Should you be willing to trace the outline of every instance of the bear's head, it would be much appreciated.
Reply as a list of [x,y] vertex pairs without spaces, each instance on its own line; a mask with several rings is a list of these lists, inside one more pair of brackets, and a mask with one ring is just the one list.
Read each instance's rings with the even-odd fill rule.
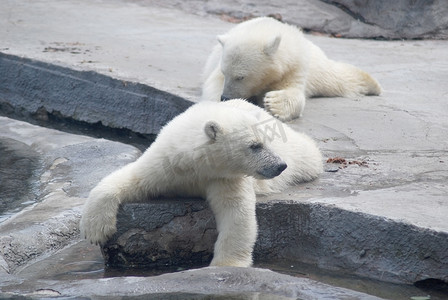
[[223,48],[221,62],[221,71],[224,76],[224,86],[221,98],[223,101],[236,98],[250,99],[251,97],[258,96],[266,92],[269,85],[278,79],[276,74],[278,66],[275,61],[275,55],[280,45],[281,39],[281,35],[275,35],[259,41],[258,39],[250,38],[245,40],[235,39],[224,36],[219,36],[218,39]]
[[233,116],[232,121],[227,120],[223,122],[219,120],[212,120],[205,123],[204,132],[209,141],[204,149],[206,152],[206,160],[211,171],[216,173],[216,175],[221,177],[252,176],[258,179],[268,179],[273,178],[281,174],[287,167],[286,163],[275,153],[270,149],[268,144],[264,142],[264,138],[256,132],[257,120],[248,116],[241,118]]

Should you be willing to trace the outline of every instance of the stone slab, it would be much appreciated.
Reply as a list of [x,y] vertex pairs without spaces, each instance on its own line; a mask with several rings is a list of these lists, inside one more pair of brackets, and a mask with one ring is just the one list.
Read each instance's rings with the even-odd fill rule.
[[209,265],[213,255],[213,246],[217,236],[216,224],[212,213],[205,202],[200,199],[185,199],[181,201],[174,199],[161,199],[150,204],[131,204],[121,207],[117,219],[118,232],[107,243],[102,249],[106,266],[113,268],[140,268],[166,270],[180,268],[202,267]]
[[[285,260],[295,263],[305,263],[317,266],[322,269],[335,270],[383,281],[409,284],[428,279],[448,280],[448,260],[445,253],[448,248],[448,231],[433,230],[380,216],[357,212],[331,205],[297,200],[296,196],[275,195],[273,200],[267,201],[262,197],[257,205],[257,216],[259,232],[254,250],[255,263],[265,263],[270,261]],[[205,266],[209,264],[213,255],[213,246],[217,236],[216,225],[211,211],[203,201],[190,199],[176,200],[159,199],[143,204],[125,204],[120,211],[117,222],[118,231],[102,249],[106,265],[113,268],[125,268],[170,269],[178,267],[188,268]]]
[[[79,297],[90,299],[106,298],[110,299],[119,298],[126,294],[126,299],[188,299],[233,299],[237,300],[262,299],[284,300],[291,299],[298,299],[309,300],[313,299],[368,300],[375,300],[380,298],[357,292],[320,283],[313,280],[289,276],[264,269],[223,267],[219,268],[208,267],[199,269],[161,275],[153,277],[121,277],[92,280],[80,280],[71,282],[55,281],[35,281],[29,283],[27,297],[34,297],[57,296],[66,298]],[[0,296],[12,297],[16,294],[9,288]]]

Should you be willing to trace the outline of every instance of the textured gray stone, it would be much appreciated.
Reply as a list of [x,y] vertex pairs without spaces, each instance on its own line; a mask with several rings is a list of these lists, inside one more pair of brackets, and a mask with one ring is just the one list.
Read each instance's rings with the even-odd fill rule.
[[326,269],[344,271],[366,277],[393,282],[410,283],[425,279],[432,278],[448,281],[448,259],[445,254],[448,247],[448,233],[430,230],[380,217],[347,211],[339,208],[315,203],[311,204],[292,201],[277,201],[257,205],[257,214],[259,222],[259,234],[255,250],[255,257],[259,260],[268,260],[274,258],[310,263]]
[[124,129],[143,134],[157,134],[163,125],[190,106],[191,102],[163,91],[144,85],[127,81],[115,79],[93,72],[75,70],[29,59],[21,58],[0,53],[0,75],[2,82],[0,89],[0,110],[5,114],[27,120],[34,118],[48,118],[48,115],[54,115],[61,119],[81,121],[90,124],[100,123],[106,127]]
[[[448,233],[426,229],[380,217],[347,211],[331,206],[282,199],[257,204],[257,215],[259,232],[254,251],[255,261],[262,262],[285,259],[292,262],[313,264],[325,269],[337,270],[375,279],[401,283],[411,283],[430,278],[448,281],[448,259],[445,254],[448,247]],[[216,228],[211,211],[203,201],[197,200],[176,201],[156,200],[143,204],[125,204],[118,215],[118,232],[103,248],[106,264],[111,267],[159,268],[194,267],[204,266],[211,261],[214,242],[216,238]]]
[[199,199],[180,201],[159,199],[147,204],[129,204],[122,207],[118,215],[117,227],[119,231],[102,249],[107,266],[113,267],[158,268],[172,268],[198,266],[207,266],[211,260],[214,242],[217,236],[216,226],[213,216],[204,201]]
[[[119,277],[94,280],[60,281],[35,281],[28,284],[28,291],[36,291],[27,295],[31,297],[39,297],[39,288],[42,296],[62,296],[70,299],[80,297],[90,299],[170,299],[175,300],[192,299],[218,299],[249,300],[279,300],[296,299],[311,300],[315,299],[324,300],[377,300],[381,298],[350,290],[321,283],[305,278],[299,278],[277,273],[266,269],[225,267],[217,268],[209,267],[199,269],[173,273],[150,277]],[[6,296],[15,294],[10,291]],[[6,291],[14,290],[9,287]],[[4,296],[0,293],[0,297]]]
[[[336,5],[348,13],[355,19],[383,30],[385,38],[401,39],[433,38],[448,39],[448,4],[446,0],[417,0],[402,0],[398,1],[378,0],[322,0],[325,2]],[[365,32],[364,37],[372,37],[370,32]],[[363,33],[361,31],[359,37],[363,37]]]
[[[297,0],[276,1],[264,0],[257,1],[251,0],[241,0],[223,1],[213,0],[209,1],[201,0],[192,1],[168,0],[158,4],[167,7],[175,7],[191,13],[220,15],[224,20],[235,22],[258,16],[272,15],[289,23],[297,25],[308,30],[331,34],[339,37],[360,38],[403,39],[419,39],[423,38],[436,39],[448,39],[448,6],[445,0],[418,1],[410,0],[391,1],[385,0]],[[149,6],[154,5],[152,1],[140,0],[141,4]]]

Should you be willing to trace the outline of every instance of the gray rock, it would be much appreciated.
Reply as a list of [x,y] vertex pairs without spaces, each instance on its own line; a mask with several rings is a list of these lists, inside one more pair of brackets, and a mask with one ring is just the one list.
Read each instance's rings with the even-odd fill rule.
[[[448,281],[448,260],[445,254],[448,247],[448,234],[374,216],[347,211],[334,207],[297,201],[271,201],[257,204],[257,215],[259,232],[254,251],[255,261],[260,262],[278,260],[314,264],[326,269],[338,270],[371,278],[394,282],[411,283],[430,278]],[[204,202],[197,200],[176,201],[156,200],[143,204],[125,204],[118,215],[118,232],[103,248],[106,264],[110,267],[167,268],[204,266],[211,261],[214,242],[216,238],[216,228],[212,213]]]
[[[343,10],[356,19],[366,24],[382,29],[385,38],[402,39],[429,38],[448,39],[448,4],[446,0],[417,1],[411,0],[390,1],[386,0],[377,0],[373,1],[365,0],[322,0],[325,2],[335,5]],[[375,37],[373,32],[360,32],[358,36],[350,36],[353,37]]]
[[43,293],[47,292],[53,295],[58,294],[68,297],[110,298],[114,297],[121,298],[123,294],[126,299],[168,299],[223,299],[246,300],[272,300],[300,299],[309,300],[313,299],[330,300],[376,300],[380,298],[342,288],[332,286],[304,278],[299,278],[277,273],[266,269],[221,267],[221,268],[208,267],[200,269],[167,274],[151,277],[121,277],[92,280],[80,280],[68,282],[54,281],[37,281],[30,283],[28,289],[32,291],[39,287]]
[[211,260],[214,242],[217,236],[216,225],[213,217],[205,202],[199,199],[180,201],[160,199],[147,204],[126,204],[119,211],[117,224],[118,232],[102,249],[107,266],[112,267],[161,268],[170,268],[198,266],[207,266]]
[[[409,0],[393,1],[382,0],[378,1],[360,0],[323,0],[319,1],[309,0],[288,0],[279,2],[266,0],[254,1],[255,0],[211,1],[200,0],[194,1],[169,0],[159,4],[168,7],[176,7],[195,14],[212,14],[221,16],[226,21],[237,22],[253,17],[271,15],[280,18],[284,21],[298,26],[308,30],[335,35],[339,37],[361,38],[408,39],[448,39],[448,6],[446,0],[418,1]],[[140,2],[147,6],[154,5],[150,2],[144,0]]]

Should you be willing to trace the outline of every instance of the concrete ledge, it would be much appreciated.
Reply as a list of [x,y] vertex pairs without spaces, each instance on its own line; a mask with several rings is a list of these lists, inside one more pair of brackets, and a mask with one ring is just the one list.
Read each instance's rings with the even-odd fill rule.
[[339,270],[369,278],[392,282],[411,283],[430,278],[448,281],[448,258],[445,253],[448,248],[448,234],[388,219],[384,217],[349,211],[330,205],[293,201],[274,201],[266,203],[260,203],[257,207],[257,214],[259,222],[259,234],[255,250],[255,258],[262,261],[277,258],[314,264],[323,269]]
[[163,125],[190,106],[192,102],[171,94],[143,84],[122,80],[115,79],[92,71],[80,71],[34,60],[5,54],[0,52],[0,73],[3,81],[0,87],[0,109],[3,115],[18,117],[26,120],[36,118],[47,118],[46,114],[55,115],[60,118],[86,122],[90,124],[98,123],[111,128],[122,128],[144,134],[157,134]]
[[[290,201],[276,200],[257,204],[257,216],[259,227],[259,233],[254,252],[255,262],[264,262],[281,259],[317,265],[323,269],[331,269],[389,282],[410,283],[431,278],[448,282],[448,259],[445,252],[448,247],[448,234],[415,226],[368,214],[351,212],[334,206],[298,201]],[[118,215],[118,233],[102,248],[108,267],[139,267],[144,268],[195,267],[207,265],[212,258],[213,246],[216,236],[216,228],[212,213],[204,201],[188,199],[184,200],[157,200],[143,204],[125,204]]]

